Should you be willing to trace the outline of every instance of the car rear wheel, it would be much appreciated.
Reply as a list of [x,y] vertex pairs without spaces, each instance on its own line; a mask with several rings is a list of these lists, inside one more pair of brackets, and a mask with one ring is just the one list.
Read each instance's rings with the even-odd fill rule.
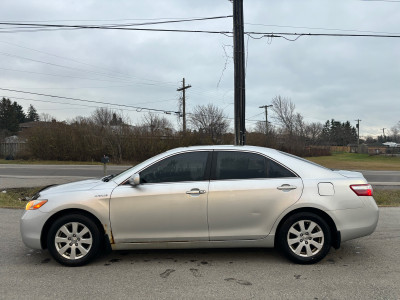
[[288,258],[297,263],[304,264],[310,264],[318,262],[326,256],[330,249],[331,245],[331,232],[329,227],[325,221],[319,216],[313,213],[302,212],[290,216],[283,224],[280,228],[278,235],[278,245],[280,248]]
[[86,264],[98,254],[100,246],[100,232],[93,220],[83,215],[77,214],[63,216],[54,222],[50,228],[47,243],[49,251],[56,261],[64,265],[71,266],[80,266]]

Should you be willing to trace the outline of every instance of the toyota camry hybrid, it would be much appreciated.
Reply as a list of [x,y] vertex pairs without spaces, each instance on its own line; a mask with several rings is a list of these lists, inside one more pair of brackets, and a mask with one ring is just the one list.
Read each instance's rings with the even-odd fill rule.
[[36,249],[47,249],[59,263],[69,266],[79,266],[87,263],[103,250],[194,248],[262,247],[276,247],[295,263],[308,264],[318,262],[326,256],[331,247],[338,248],[342,242],[371,234],[375,230],[378,220],[378,208],[372,195],[372,188],[361,173],[348,171],[328,169],[301,158],[272,149],[249,146],[196,146],[174,149],[158,155],[117,175],[48,187],[40,191],[28,204],[20,222],[22,240],[28,247]]

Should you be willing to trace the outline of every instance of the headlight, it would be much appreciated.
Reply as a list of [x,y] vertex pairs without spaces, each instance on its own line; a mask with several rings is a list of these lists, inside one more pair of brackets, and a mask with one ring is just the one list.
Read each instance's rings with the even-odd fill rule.
[[25,209],[28,210],[34,210],[38,209],[44,205],[49,200],[33,200],[29,202],[28,202]]

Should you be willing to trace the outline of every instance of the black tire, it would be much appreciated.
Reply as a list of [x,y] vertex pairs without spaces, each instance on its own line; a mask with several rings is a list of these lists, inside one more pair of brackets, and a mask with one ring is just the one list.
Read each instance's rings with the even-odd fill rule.
[[73,267],[77,266],[81,266],[86,264],[97,256],[100,250],[101,238],[100,232],[94,221],[89,217],[79,214],[73,214],[69,215],[63,216],[55,221],[51,226],[47,238],[47,242],[48,250],[55,260],[64,265]]
[[277,238],[277,245],[289,259],[296,263],[303,264],[313,264],[323,259],[329,252],[331,245],[331,232],[329,227],[325,220],[316,214],[307,212],[300,212],[289,217],[282,225],[279,230]]

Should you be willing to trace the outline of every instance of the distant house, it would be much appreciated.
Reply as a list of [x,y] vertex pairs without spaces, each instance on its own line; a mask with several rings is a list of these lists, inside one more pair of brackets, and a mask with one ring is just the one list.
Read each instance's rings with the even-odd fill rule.
[[28,129],[39,126],[45,124],[51,123],[52,122],[36,121],[32,121],[30,122],[20,123],[19,126],[21,132],[22,130],[22,132]]

